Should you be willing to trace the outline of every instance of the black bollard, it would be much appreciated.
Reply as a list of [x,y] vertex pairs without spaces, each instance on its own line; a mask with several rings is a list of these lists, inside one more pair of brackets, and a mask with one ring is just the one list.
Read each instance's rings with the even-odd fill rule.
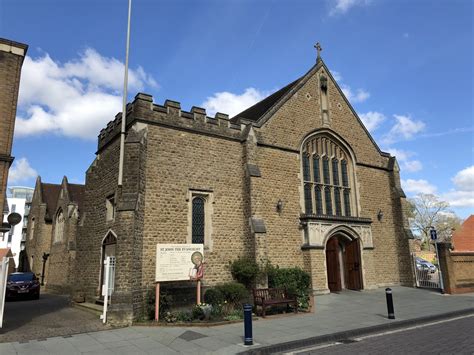
[[244,345],[253,345],[252,324],[252,305],[248,304],[244,304],[243,308],[244,310]]
[[388,319],[395,319],[393,302],[392,291],[390,288],[386,288],[386,298],[388,314]]

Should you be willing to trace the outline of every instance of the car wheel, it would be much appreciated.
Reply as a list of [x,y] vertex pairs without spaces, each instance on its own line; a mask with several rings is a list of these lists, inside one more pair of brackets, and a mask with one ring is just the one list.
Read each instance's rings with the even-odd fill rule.
[[40,297],[40,293],[39,292],[35,295],[34,295],[33,299],[39,299]]

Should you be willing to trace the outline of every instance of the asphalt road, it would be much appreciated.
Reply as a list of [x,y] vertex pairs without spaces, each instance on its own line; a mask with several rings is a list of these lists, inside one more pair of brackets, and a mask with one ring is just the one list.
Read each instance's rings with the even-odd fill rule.
[[99,330],[110,329],[110,327],[105,326],[99,320],[97,315],[72,307],[67,297],[42,293],[39,300],[18,300],[6,302],[4,315],[3,326],[0,330],[0,342],[24,341],[34,339],[40,339],[48,337],[59,336],[88,332]]
[[304,355],[309,354],[425,354],[474,354],[474,316],[472,316],[421,326],[411,327],[397,331],[376,334],[358,338],[348,339],[342,342],[320,345],[310,348],[292,351],[292,354]]

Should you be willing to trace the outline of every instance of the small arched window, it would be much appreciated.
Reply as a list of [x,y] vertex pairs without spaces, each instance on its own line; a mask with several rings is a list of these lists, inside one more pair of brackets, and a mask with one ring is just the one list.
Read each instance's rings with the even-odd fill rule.
[[354,192],[355,182],[351,178],[353,173],[351,156],[347,149],[342,144],[337,142],[331,135],[325,133],[308,138],[303,144],[302,151],[302,159],[304,202],[305,214],[347,216],[351,216],[355,208],[355,199]]
[[29,238],[30,240],[33,239],[35,227],[35,220],[36,219],[32,218],[30,227],[30,231]]
[[55,226],[54,233],[54,242],[60,242],[63,240],[64,226],[64,218],[63,211],[61,210],[59,210],[56,216]]
[[204,244],[205,228],[205,199],[199,196],[192,199],[192,243],[199,244]]

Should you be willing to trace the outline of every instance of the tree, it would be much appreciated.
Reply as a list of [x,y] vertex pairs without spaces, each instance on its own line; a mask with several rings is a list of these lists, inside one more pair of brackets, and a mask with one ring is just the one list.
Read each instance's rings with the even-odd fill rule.
[[449,204],[445,201],[440,200],[438,197],[432,194],[427,194],[421,193],[409,201],[413,208],[413,216],[411,219],[411,227],[415,234],[419,235],[424,243],[429,243],[430,237],[430,231],[431,227],[443,227],[442,233],[445,233],[446,228],[449,228],[443,223],[447,222],[446,215],[450,214],[448,210]]
[[451,242],[451,238],[453,231],[459,229],[463,221],[455,214],[451,212],[446,213],[442,212],[437,222],[434,227],[437,231],[438,241],[442,241]]

